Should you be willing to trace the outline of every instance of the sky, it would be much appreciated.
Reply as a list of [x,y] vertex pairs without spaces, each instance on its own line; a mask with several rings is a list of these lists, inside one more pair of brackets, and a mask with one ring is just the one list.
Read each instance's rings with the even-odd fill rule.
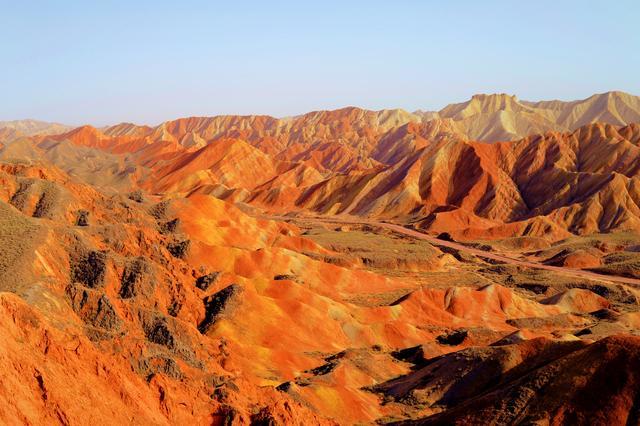
[[437,110],[450,103],[463,101],[477,93],[509,93],[526,100],[579,99],[614,89],[640,95],[640,1],[598,1],[364,1],[144,1],[0,0],[0,120],[31,118],[74,125],[89,124],[100,126],[124,121],[154,125],[171,118],[225,114],[263,114],[285,116],[352,105],[372,109],[395,108]]

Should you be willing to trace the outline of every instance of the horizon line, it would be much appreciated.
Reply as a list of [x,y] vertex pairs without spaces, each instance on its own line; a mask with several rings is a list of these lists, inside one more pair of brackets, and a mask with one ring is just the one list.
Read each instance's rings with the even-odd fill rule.
[[156,124],[138,123],[127,121],[122,121],[104,125],[97,125],[90,123],[85,123],[77,125],[54,121],[41,120],[37,118],[5,119],[0,121],[0,123],[13,123],[31,121],[53,125],[67,126],[70,130],[83,127],[88,126],[98,129],[103,129],[120,125],[125,124],[133,125],[139,127],[146,127],[155,128],[167,122],[193,118],[239,117],[266,117],[278,120],[294,119],[300,117],[310,114],[322,112],[330,112],[348,109],[356,109],[364,111],[376,112],[393,111],[402,111],[411,114],[419,114],[438,113],[448,106],[461,104],[470,101],[479,96],[506,96],[513,98],[517,101],[532,103],[549,102],[559,102],[570,103],[584,101],[595,96],[599,96],[618,93],[635,97],[639,96],[623,90],[614,89],[606,91],[592,94],[584,98],[565,100],[556,98],[554,99],[545,99],[533,100],[521,99],[515,94],[511,94],[503,92],[485,93],[475,93],[463,101],[448,103],[438,110],[418,109],[411,111],[401,107],[376,109],[357,106],[352,104],[330,109],[322,109],[310,110],[297,114],[280,116],[260,113],[248,114],[238,114],[230,113],[206,115],[189,115],[176,117],[163,120]]

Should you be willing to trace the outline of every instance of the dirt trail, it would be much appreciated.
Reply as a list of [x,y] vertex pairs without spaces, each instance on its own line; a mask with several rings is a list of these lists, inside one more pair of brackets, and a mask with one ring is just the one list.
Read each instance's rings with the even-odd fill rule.
[[350,218],[314,218],[306,217],[296,218],[280,216],[272,216],[268,218],[276,220],[287,220],[296,219],[313,222],[369,225],[375,227],[384,228],[415,238],[428,241],[434,245],[439,246],[447,247],[462,251],[484,258],[524,267],[540,269],[552,271],[561,274],[570,275],[595,280],[621,283],[640,286],[640,279],[611,275],[603,274],[571,268],[547,265],[541,263],[513,258],[505,255],[466,246],[459,243],[443,240],[405,227],[401,225],[384,222],[361,220]]

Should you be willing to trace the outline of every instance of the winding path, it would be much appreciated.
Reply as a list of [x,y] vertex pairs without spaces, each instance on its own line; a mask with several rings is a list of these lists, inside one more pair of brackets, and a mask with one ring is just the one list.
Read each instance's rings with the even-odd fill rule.
[[367,225],[375,227],[383,228],[415,238],[427,241],[434,245],[451,248],[472,254],[482,258],[494,260],[509,264],[525,267],[546,270],[561,274],[570,275],[595,280],[621,283],[631,285],[640,286],[640,279],[599,273],[566,267],[552,266],[537,262],[513,258],[505,255],[470,247],[455,242],[443,240],[405,227],[400,225],[384,222],[371,221],[346,218],[293,217],[273,216],[272,219],[281,220],[297,220],[313,222],[333,223],[340,224],[352,224]]

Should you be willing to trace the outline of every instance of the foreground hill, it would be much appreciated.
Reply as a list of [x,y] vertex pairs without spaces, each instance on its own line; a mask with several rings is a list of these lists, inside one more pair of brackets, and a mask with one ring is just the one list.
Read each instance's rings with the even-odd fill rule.
[[[640,365],[640,337],[614,336],[586,346],[580,342],[554,343],[540,339],[509,345],[470,349],[438,358],[408,374],[377,387],[378,391],[395,399],[407,400],[408,395],[427,404],[439,403],[441,412],[425,418],[393,423],[405,425],[472,424],[524,424],[541,422],[553,424],[636,424],[640,419],[636,404],[639,396],[637,370]],[[441,375],[432,373],[441,369],[449,370],[449,374]]]

